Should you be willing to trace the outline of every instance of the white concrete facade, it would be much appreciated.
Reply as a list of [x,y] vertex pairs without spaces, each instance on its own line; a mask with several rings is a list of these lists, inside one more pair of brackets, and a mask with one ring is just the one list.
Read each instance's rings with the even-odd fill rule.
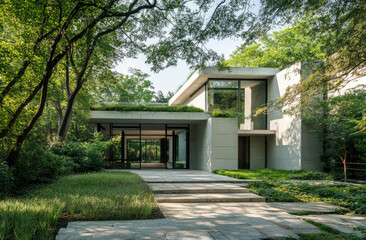
[[[245,136],[250,138],[249,149],[249,165],[251,169],[268,167],[269,168],[292,170],[321,170],[320,155],[322,151],[322,146],[311,127],[307,125],[297,116],[284,114],[285,108],[280,111],[271,111],[266,118],[267,129],[261,130],[251,130],[252,118],[245,118],[243,123],[238,124],[238,119],[222,120],[210,119],[206,122],[192,128],[192,169],[211,171],[218,168],[233,169],[238,169],[238,148],[243,147],[238,145],[238,137]],[[169,102],[170,105],[185,104],[207,110],[207,88],[205,83],[210,79],[266,79],[266,98],[268,102],[283,96],[287,88],[294,84],[300,83],[305,76],[302,63],[297,63],[282,71],[271,68],[235,68],[221,72],[214,68],[206,68],[195,72],[172,98]],[[245,113],[250,114],[254,109],[247,105],[250,99],[254,99],[264,92],[257,92],[245,87],[244,93],[245,105]]]
[[[299,116],[285,114],[283,109],[269,112],[265,118],[257,119],[250,117],[240,119],[236,118],[212,118],[208,110],[208,93],[211,89],[207,87],[207,81],[232,80],[238,80],[238,110],[240,106],[245,115],[250,115],[256,110],[259,100],[265,98],[267,102],[274,100],[284,95],[287,88],[294,84],[300,83],[305,77],[304,64],[297,63],[282,71],[272,68],[234,68],[224,71],[219,71],[215,68],[207,68],[196,71],[169,101],[169,105],[175,105],[182,104],[199,108],[207,112],[128,112],[108,111],[91,111],[92,122],[99,123],[106,123],[111,122],[120,123],[159,124],[189,124],[189,139],[178,138],[179,141],[189,141],[189,168],[210,172],[216,169],[231,169],[235,170],[244,165],[252,169],[261,168],[268,168],[292,170],[321,170],[320,155],[322,151],[322,146],[311,126],[305,124]],[[184,158],[183,152],[178,152],[178,158]],[[253,84],[257,81],[261,81],[261,85]],[[242,106],[239,101],[244,101]],[[240,99],[240,93],[244,95]],[[240,150],[245,149],[244,153]]]

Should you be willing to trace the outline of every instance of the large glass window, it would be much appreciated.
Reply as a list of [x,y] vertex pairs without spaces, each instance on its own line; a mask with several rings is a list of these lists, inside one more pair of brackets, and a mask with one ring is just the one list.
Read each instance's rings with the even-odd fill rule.
[[257,110],[266,105],[266,80],[222,80],[217,79],[213,80],[209,80],[207,84],[208,91],[207,98],[207,109],[212,112],[217,109],[224,111],[239,112],[239,128],[243,130],[257,130],[266,129],[266,116],[264,115],[254,116]]
[[238,112],[238,80],[233,81],[227,80],[210,80],[208,83],[208,111],[213,111],[217,109],[224,111],[229,111]]

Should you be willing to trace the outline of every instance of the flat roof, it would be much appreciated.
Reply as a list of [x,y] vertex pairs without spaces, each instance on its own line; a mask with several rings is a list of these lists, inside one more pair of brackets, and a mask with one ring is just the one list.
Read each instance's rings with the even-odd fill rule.
[[89,121],[92,123],[150,123],[173,124],[187,124],[196,123],[200,121],[204,121],[210,118],[210,114],[203,112],[163,112],[141,111],[115,111],[95,110],[91,110]]
[[183,85],[173,96],[169,101],[169,105],[175,105],[184,104],[191,96],[193,94],[205,84],[209,78],[214,78],[237,79],[267,79],[273,76],[280,71],[276,68],[231,68],[228,70],[223,71],[219,71],[216,67],[208,67],[206,68],[200,69],[193,73],[192,75]]
[[238,130],[238,136],[264,136],[275,135],[276,133],[276,131],[274,130]]

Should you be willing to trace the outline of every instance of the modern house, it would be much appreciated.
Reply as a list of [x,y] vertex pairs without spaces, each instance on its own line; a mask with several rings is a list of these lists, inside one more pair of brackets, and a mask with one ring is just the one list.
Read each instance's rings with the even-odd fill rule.
[[[158,167],[170,169],[175,168],[197,169],[211,172],[216,169],[242,169],[269,168],[295,170],[303,169],[308,170],[320,170],[320,156],[322,149],[314,131],[297,116],[284,114],[283,111],[271,111],[267,115],[253,116],[254,111],[268,102],[281,96],[286,92],[287,87],[300,82],[302,78],[306,77],[305,64],[297,63],[281,71],[274,68],[233,68],[221,72],[215,68],[206,68],[195,71],[190,77],[169,101],[169,106],[180,105],[195,106],[204,112],[184,112],[114,111],[92,111],[90,120],[94,125],[97,131],[103,131],[106,138],[115,137],[117,144],[108,152],[108,158],[112,161],[118,163],[120,167],[133,168]],[[211,117],[211,112],[216,109],[237,112],[239,117],[233,118],[219,118]]]

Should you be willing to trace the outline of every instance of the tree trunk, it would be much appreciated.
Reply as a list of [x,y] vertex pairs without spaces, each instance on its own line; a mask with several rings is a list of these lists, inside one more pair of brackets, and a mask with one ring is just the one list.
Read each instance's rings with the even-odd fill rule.
[[6,161],[10,167],[15,165],[16,162],[22,145],[28,134],[32,129],[39,118],[42,114],[45,106],[47,96],[48,82],[52,74],[53,66],[50,66],[46,71],[43,83],[41,97],[39,105],[37,110],[33,117],[26,127],[17,138],[15,146],[12,148],[8,155],[6,159]]
[[73,108],[74,103],[76,98],[75,99],[77,92],[75,95],[73,91],[68,101],[66,109],[58,129],[58,136],[59,136],[61,141],[65,141],[67,137],[67,133],[68,133],[71,121],[72,114]]

